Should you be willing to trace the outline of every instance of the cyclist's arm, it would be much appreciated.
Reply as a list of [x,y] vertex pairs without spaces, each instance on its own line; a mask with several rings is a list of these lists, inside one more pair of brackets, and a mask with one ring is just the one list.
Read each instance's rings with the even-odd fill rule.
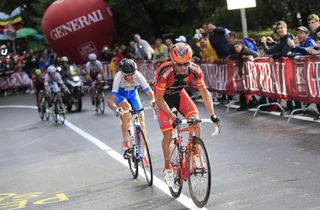
[[100,72],[101,74],[102,80],[105,80],[105,73],[102,63],[100,61],[96,61]]
[[111,94],[108,99],[107,102],[108,107],[113,111],[118,107],[114,102],[114,100],[115,100],[118,93],[118,91],[120,86],[121,78],[121,72],[117,72],[119,73],[115,73],[117,74],[115,75],[113,84]]
[[171,118],[175,118],[176,117],[170,109],[167,103],[165,102],[164,97],[163,95],[159,94],[156,93],[155,96],[155,101],[158,107],[167,114],[170,118],[171,120]]
[[136,72],[138,80],[144,91],[148,96],[150,99],[150,100],[154,102],[155,101],[154,94],[152,90],[147,82],[145,78],[141,73],[142,72],[137,71],[137,74]]
[[88,63],[85,65],[85,67],[86,79],[90,80],[90,67]]
[[113,111],[118,107],[114,102],[114,101],[116,97],[116,95],[112,95],[108,97],[107,104],[109,108]]
[[154,102],[155,100],[154,93],[151,89],[146,92],[146,93],[148,96],[150,100]]
[[212,97],[210,93],[204,84],[204,83],[203,79],[201,79],[197,81],[197,86],[200,93],[204,102],[205,106],[207,109],[211,117],[213,115],[215,116],[212,100]]

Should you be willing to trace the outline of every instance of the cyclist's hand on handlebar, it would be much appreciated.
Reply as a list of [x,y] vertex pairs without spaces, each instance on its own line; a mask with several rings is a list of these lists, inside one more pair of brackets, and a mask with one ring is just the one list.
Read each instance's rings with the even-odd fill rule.
[[121,116],[122,114],[122,108],[120,107],[118,107],[114,109],[114,112],[117,117]]
[[220,124],[220,118],[219,118],[215,115],[211,115],[211,117],[210,117],[212,122],[218,125]]
[[155,101],[150,101],[150,105],[151,105],[154,110],[155,108]]
[[177,117],[172,119],[172,124],[173,128],[175,128],[182,122],[181,119],[180,119]]

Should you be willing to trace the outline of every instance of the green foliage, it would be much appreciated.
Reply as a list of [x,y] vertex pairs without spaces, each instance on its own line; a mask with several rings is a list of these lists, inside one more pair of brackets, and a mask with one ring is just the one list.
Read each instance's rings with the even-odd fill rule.
[[[240,10],[235,10],[229,11],[227,8],[226,0],[106,0],[114,15],[116,31],[116,41],[127,44],[132,38],[135,33],[139,33],[143,38],[149,40],[152,44],[155,39],[167,33],[171,33],[177,36],[182,34],[187,36],[189,41],[193,36],[195,29],[201,27],[202,23],[207,22],[211,22],[219,26],[223,26],[233,31],[242,31],[241,27]],[[306,19],[310,13],[316,13],[320,11],[320,5],[318,1],[314,0],[294,0],[256,0],[257,8],[250,8],[246,9],[247,22],[249,31],[257,31],[252,34],[249,32],[249,36],[254,37],[260,37],[265,32],[264,29],[270,28],[275,21],[283,20],[288,23],[289,28],[294,28],[299,25],[303,25],[307,26]],[[41,31],[41,19],[46,9],[55,0],[1,0],[0,5],[1,11],[9,13],[18,6],[24,6],[24,10],[22,14],[24,25]],[[299,13],[301,18],[296,17]]]

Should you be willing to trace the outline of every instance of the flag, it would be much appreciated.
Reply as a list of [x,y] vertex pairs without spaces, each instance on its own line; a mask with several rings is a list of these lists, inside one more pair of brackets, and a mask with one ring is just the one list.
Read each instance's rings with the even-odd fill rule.
[[3,12],[0,12],[0,36],[3,35],[3,32],[6,27],[12,26],[17,30],[21,28],[22,28],[22,24],[21,11],[20,7],[17,7],[16,9],[12,11],[10,15],[7,14]]

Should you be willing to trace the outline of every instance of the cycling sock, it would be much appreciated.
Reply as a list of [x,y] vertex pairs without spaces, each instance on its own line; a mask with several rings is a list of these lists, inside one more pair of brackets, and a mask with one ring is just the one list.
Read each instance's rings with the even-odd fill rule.
[[170,160],[171,159],[166,160],[168,159],[165,159],[165,169],[171,169],[172,167]]
[[129,135],[127,134],[123,134],[123,141],[128,141],[129,137]]

